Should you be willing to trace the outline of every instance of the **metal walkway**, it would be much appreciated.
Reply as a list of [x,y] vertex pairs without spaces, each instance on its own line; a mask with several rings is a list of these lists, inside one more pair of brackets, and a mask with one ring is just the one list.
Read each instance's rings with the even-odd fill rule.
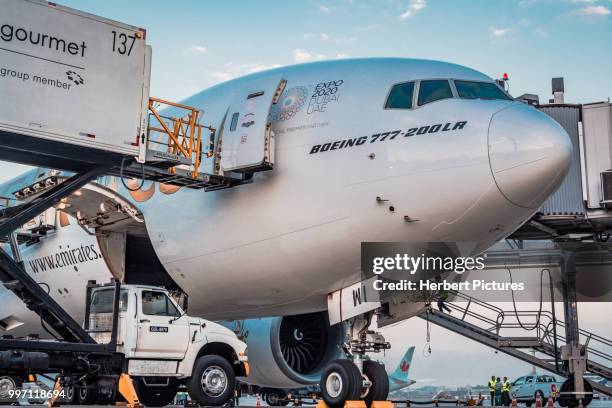
[[[568,371],[561,361],[560,348],[566,344],[565,337],[557,332],[564,332],[565,323],[554,319],[550,311],[523,311],[505,310],[461,293],[453,292],[454,298],[453,303],[445,303],[452,311],[451,315],[431,309],[418,315],[423,319],[521,360],[562,376],[567,377]],[[591,374],[600,376],[608,380],[612,380],[612,341],[580,328],[580,339],[588,354],[587,371]],[[599,383],[591,381],[593,388],[601,393],[612,396],[612,388]]]

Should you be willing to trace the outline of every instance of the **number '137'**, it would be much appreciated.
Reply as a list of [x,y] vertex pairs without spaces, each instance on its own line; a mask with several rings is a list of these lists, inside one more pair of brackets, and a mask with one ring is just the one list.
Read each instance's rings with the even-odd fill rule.
[[128,35],[124,33],[118,33],[114,30],[112,31],[113,37],[113,52],[117,52],[122,55],[130,55],[134,45],[136,37],[135,35]]

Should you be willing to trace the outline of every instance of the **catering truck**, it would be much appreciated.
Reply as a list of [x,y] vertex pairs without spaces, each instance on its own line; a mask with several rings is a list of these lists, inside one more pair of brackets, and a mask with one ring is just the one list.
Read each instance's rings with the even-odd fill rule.
[[236,377],[248,376],[247,350],[245,343],[238,339],[234,332],[216,323],[187,315],[167,290],[159,287],[142,285],[98,284],[90,282],[87,287],[87,298],[84,329],[100,345],[111,345],[107,350],[82,351],[78,344],[34,339],[21,340],[21,346],[0,352],[0,377],[3,381],[4,394],[10,394],[6,388],[14,387],[11,397],[19,399],[21,382],[31,374],[59,373],[58,385],[63,388],[52,397],[60,397],[66,402],[84,405],[100,403],[114,403],[120,393],[130,401],[129,387],[133,387],[137,401],[146,406],[166,406],[173,400],[180,386],[185,386],[192,400],[207,406],[221,406],[234,396]]
[[44,144],[49,151],[60,155],[63,150],[70,159],[69,145],[79,146],[79,156],[91,149],[133,156],[143,161],[145,156],[148,115],[151,49],[146,43],[146,33],[144,29],[125,24],[42,0],[2,0],[0,18],[0,96],[0,132],[5,143],[10,138],[11,145],[26,147],[33,143]]

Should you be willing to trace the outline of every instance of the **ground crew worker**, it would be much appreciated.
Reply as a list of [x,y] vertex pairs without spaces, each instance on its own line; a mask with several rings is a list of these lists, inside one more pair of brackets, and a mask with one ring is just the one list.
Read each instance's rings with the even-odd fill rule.
[[491,406],[494,406],[495,404],[495,393],[496,379],[494,375],[493,375],[488,383],[488,389],[490,396]]
[[510,400],[510,391],[511,385],[507,377],[505,376],[503,377],[502,394],[502,404],[505,406],[510,406],[511,401]]
[[[440,289],[437,293],[437,305],[439,310],[444,313],[446,310],[448,313],[452,313],[452,311],[445,303],[448,298],[448,291],[444,290],[445,289]],[[441,283],[441,278],[437,275],[436,280],[437,283]]]
[[495,391],[495,406],[499,406],[503,403],[501,402],[502,384],[501,379],[498,377],[496,378]]

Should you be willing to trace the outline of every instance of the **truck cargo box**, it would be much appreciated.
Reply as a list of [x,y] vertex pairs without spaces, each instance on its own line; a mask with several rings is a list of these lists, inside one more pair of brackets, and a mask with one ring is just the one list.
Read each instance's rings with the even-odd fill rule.
[[10,147],[15,148],[15,140],[28,139],[31,147],[33,142],[53,143],[56,149],[66,143],[76,146],[85,147],[84,151],[101,150],[115,154],[144,157],[146,147],[140,138],[146,134],[151,50],[145,43],[146,30],[40,0],[2,0],[0,12],[0,137],[11,141]]

